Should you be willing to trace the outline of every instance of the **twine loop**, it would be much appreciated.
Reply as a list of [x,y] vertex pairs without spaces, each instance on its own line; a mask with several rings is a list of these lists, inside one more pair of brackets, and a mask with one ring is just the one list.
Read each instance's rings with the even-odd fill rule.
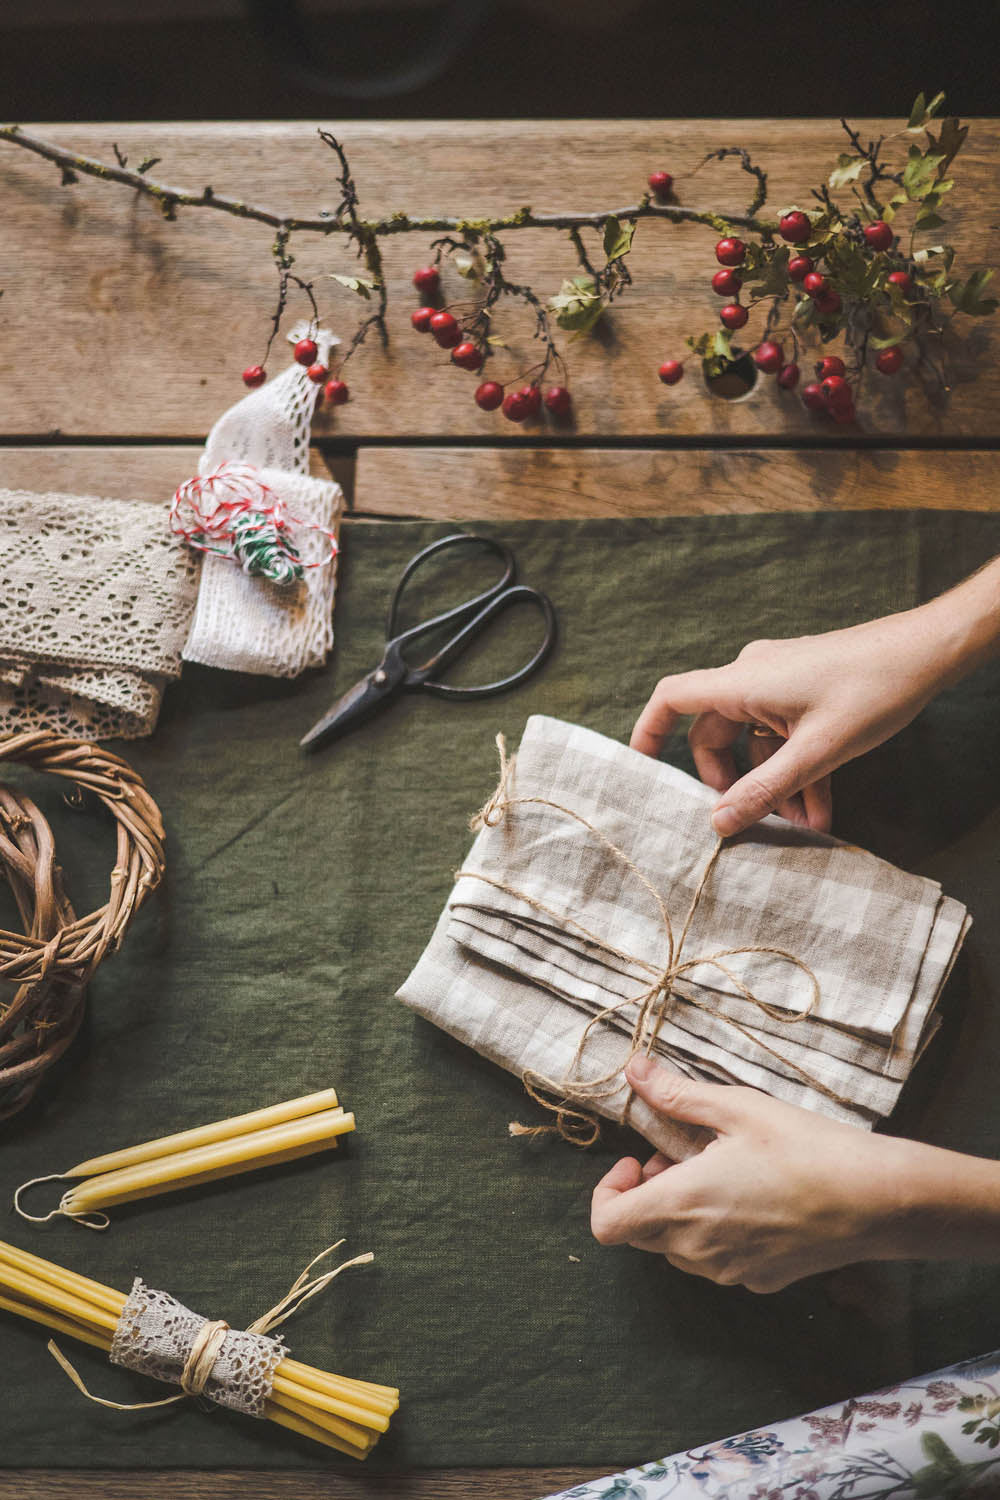
[[195,1397],[202,1394],[209,1379],[230,1327],[229,1323],[223,1320],[206,1320],[196,1334],[180,1377],[180,1384],[184,1394]]
[[[504,735],[495,736],[501,768],[497,787],[469,824],[473,831],[496,827],[514,806],[544,806],[580,824],[647,891],[660,916],[666,944],[666,962],[659,968],[612,945],[571,916],[559,912],[525,892],[475,870],[458,870],[454,879],[469,878],[488,884],[577,932],[603,952],[648,973],[651,983],[636,997],[615,1002],[594,1013],[582,1031],[565,1078],[555,1080],[529,1068],[520,1075],[528,1096],[556,1116],[553,1125],[530,1127],[511,1122],[510,1134],[532,1136],[554,1132],[573,1145],[590,1146],[599,1138],[600,1126],[595,1115],[582,1106],[611,1098],[622,1088],[624,1067],[639,1052],[651,1057],[676,994],[686,1003],[724,1021],[749,1042],[797,1074],[808,1085],[836,1103],[847,1106],[851,1102],[767,1044],[760,1036],[691,991],[677,991],[677,981],[698,967],[711,966],[724,975],[747,1002],[773,1020],[795,1025],[812,1015],[822,998],[819,983],[812,968],[794,953],[780,947],[750,944],[721,949],[707,954],[684,956],[684,950],[695,916],[727,840],[719,838],[701,872],[677,937],[664,897],[636,863],[600,829],[573,809],[541,796],[516,797],[508,794],[517,758],[507,756]],[[809,1002],[795,1013],[775,1006],[759,997],[723,960],[747,954],[763,954],[798,969],[810,982]],[[591,1032],[632,1005],[635,1011],[625,1063],[589,1081],[577,1075]],[[635,1092],[629,1086],[619,1123],[627,1122]]]

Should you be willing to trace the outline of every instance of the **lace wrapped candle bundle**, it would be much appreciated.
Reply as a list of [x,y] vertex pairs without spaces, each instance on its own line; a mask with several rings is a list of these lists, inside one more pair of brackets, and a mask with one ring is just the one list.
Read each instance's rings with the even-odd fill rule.
[[318,1262],[340,1247],[334,1244],[309,1264],[278,1303],[243,1330],[231,1329],[224,1320],[202,1318],[165,1292],[148,1287],[137,1277],[128,1296],[0,1240],[0,1308],[104,1351],[114,1363],[182,1388],[178,1394],[140,1403],[121,1403],[93,1395],[58,1347],[50,1341],[49,1350],[84,1395],[98,1404],[125,1412],[164,1405],[199,1395],[228,1408],[271,1421],[353,1458],[364,1459],[384,1432],[399,1404],[398,1389],[331,1374],[291,1358],[281,1339],[267,1336],[311,1298],[322,1292],[342,1271],[373,1261],[370,1252],[346,1261],[333,1269],[310,1275]]
[[428,947],[398,994],[405,1004],[519,1076],[533,1094],[564,1105],[558,1121],[580,1135],[585,1111],[628,1120],[658,1148],[677,1158],[699,1149],[704,1133],[657,1117],[629,1091],[621,1070],[640,1047],[688,1077],[751,1085],[777,1097],[867,1128],[890,1113],[913,1066],[937,1027],[936,1002],[969,926],[967,912],[932,880],[904,873],[872,854],[773,817],[721,845],[709,826],[716,794],[683,773],[587,730],[537,715],[529,720],[514,767],[507,768]]

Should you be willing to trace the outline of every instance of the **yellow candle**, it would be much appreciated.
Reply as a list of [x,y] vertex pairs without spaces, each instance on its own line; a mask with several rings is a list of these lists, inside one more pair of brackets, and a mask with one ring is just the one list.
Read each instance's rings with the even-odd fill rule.
[[79,1274],[65,1269],[36,1255],[0,1241],[0,1265],[5,1264],[29,1273],[53,1286],[61,1288],[101,1307],[119,1316],[126,1300],[125,1295]]
[[247,1171],[329,1148],[339,1136],[355,1129],[355,1115],[338,1108],[322,1111],[266,1129],[230,1138],[91,1177],[70,1189],[63,1199],[63,1208],[74,1213],[81,1213],[228,1175]]
[[19,1316],[108,1352],[111,1346],[111,1336],[69,1318],[62,1317],[47,1307],[37,1306],[25,1301],[0,1294],[0,1309],[14,1313]]
[[339,1098],[332,1087],[300,1098],[270,1106],[239,1116],[205,1125],[89,1159],[70,1169],[63,1175],[70,1177],[89,1177],[113,1171],[153,1159],[210,1144],[337,1107]]

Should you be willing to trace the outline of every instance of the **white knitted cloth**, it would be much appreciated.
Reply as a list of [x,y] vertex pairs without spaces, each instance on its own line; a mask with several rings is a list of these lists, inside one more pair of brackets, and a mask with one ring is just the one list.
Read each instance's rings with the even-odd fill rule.
[[[280,585],[247,574],[228,557],[205,555],[196,608],[182,656],[187,660],[222,668],[287,678],[324,662],[333,642],[332,620],[336,578],[336,561],[307,569],[302,582]],[[339,484],[309,476],[309,429],[319,387],[309,380],[303,366],[293,363],[284,373],[248,395],[222,415],[210,433],[198,469],[203,477],[225,462],[243,462],[260,469],[260,478],[286,507],[289,517],[306,524],[291,528],[294,542],[305,564],[320,561],[330,549],[323,531],[338,531],[343,499]],[[325,330],[313,331],[321,362],[325,364],[336,338]],[[290,342],[307,335],[309,326],[299,324],[289,332]]]

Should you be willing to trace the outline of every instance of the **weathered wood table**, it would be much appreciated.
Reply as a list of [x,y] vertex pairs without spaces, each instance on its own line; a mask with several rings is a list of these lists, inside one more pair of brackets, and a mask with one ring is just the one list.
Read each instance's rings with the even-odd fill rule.
[[[994,509],[1000,440],[1000,338],[988,319],[972,325],[952,364],[954,387],[948,399],[931,403],[913,381],[867,378],[857,427],[833,427],[763,380],[746,398],[730,401],[708,394],[693,358],[683,383],[668,390],[655,377],[661,358],[684,355],[683,336],[713,326],[719,305],[709,290],[715,231],[699,224],[644,224],[631,260],[636,283],[606,317],[599,335],[570,346],[573,423],[513,425],[473,405],[473,378],[455,370],[433,343],[410,332],[413,268],[426,260],[426,237],[401,235],[386,242],[390,347],[369,340],[350,364],[351,402],[316,419],[312,463],[343,482],[351,517],[503,518],[617,516],[896,507]],[[259,355],[275,290],[270,229],[207,211],[182,211],[174,224],[128,190],[85,178],[65,188],[51,163],[0,143],[4,212],[0,269],[0,484],[163,500],[194,468],[206,428],[240,394],[239,371]],[[840,146],[836,121],[754,121],[339,124],[365,212],[493,213],[528,204],[550,211],[609,210],[640,197],[649,170],[669,166],[682,204],[742,209],[748,180],[728,165],[685,176],[714,146],[744,145],[769,172],[769,208],[799,199],[824,177]],[[284,213],[336,209],[337,192],[329,159],[310,125],[300,124],[39,126],[37,134],[103,160],[113,159],[113,142],[133,160],[156,154],[159,179],[195,190],[206,184]],[[201,1496],[318,1497],[534,1497],[588,1477],[593,1471],[453,1471],[396,1476],[355,1473],[78,1473],[54,1470],[0,1474],[2,1496]],[[963,265],[1000,263],[1000,121],[978,121],[961,159],[948,228]],[[547,292],[575,270],[572,250],[563,234],[510,231],[507,273]],[[318,278],[327,322],[349,336],[360,304],[319,275],[355,269],[346,246],[305,235],[295,245],[297,273]],[[879,122],[861,122],[861,135],[879,133]]]

